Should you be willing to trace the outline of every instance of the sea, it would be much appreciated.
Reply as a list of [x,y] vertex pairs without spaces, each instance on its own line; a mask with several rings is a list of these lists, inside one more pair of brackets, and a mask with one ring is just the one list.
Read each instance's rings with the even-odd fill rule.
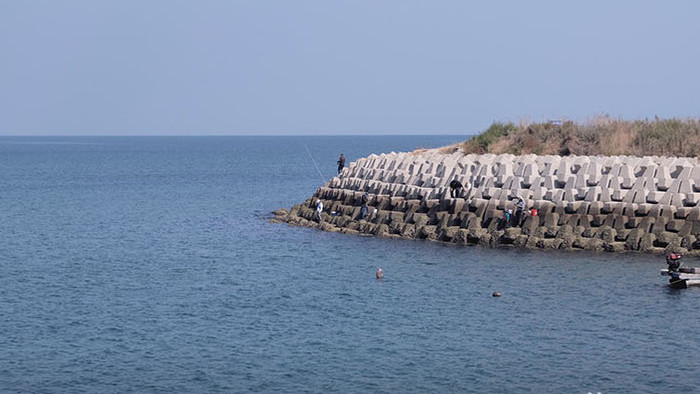
[[[343,152],[349,163],[370,154],[444,146],[468,139],[466,135],[398,135],[390,136],[37,137],[0,137],[0,393],[653,393],[700,392],[700,289],[672,290],[658,271],[666,266],[662,255],[628,254],[501,249],[340,234],[270,222],[272,211],[301,203],[336,174],[336,159]],[[385,272],[382,281],[374,277],[378,266]],[[687,258],[686,264],[700,266],[698,259]]]

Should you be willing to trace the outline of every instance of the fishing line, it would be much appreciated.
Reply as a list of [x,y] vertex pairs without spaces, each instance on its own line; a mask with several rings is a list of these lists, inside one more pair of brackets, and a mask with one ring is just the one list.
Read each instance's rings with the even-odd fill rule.
[[314,165],[317,170],[319,175],[324,183],[326,182],[326,179],[321,172],[318,166],[306,144],[304,144],[305,149],[312,161]]

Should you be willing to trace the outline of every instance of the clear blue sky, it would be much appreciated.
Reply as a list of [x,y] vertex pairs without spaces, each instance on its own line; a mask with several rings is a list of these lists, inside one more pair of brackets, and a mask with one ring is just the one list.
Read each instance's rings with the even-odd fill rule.
[[315,134],[478,133],[495,120],[541,120],[565,118],[582,121],[603,113],[626,119],[700,116],[700,1],[552,1],[472,2],[460,0],[253,0],[247,1],[225,0],[0,0],[0,135],[52,134],[91,135],[116,134]]

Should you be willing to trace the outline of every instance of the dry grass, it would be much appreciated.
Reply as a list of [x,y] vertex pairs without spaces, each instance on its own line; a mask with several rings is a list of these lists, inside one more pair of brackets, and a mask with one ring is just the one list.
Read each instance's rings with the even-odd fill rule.
[[442,147],[438,149],[438,153],[445,154],[451,154],[459,150],[459,144],[455,144],[443,147]]
[[462,143],[460,147],[464,153],[492,153],[496,154],[509,153],[519,155],[532,153],[542,155],[552,154],[561,155],[634,155],[641,156],[648,155],[694,157],[700,155],[700,119],[663,119],[627,121],[612,119],[608,117],[599,117],[580,125],[571,121],[564,121],[559,124],[549,122],[539,123],[521,122],[517,125],[510,123],[494,123],[485,132]]

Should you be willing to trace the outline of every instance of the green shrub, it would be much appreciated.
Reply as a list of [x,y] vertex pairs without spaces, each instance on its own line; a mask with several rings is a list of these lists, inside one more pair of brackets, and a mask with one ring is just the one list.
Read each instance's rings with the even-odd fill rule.
[[467,149],[471,150],[475,150],[479,153],[484,153],[489,152],[489,146],[503,137],[507,136],[518,129],[512,122],[507,123],[493,122],[487,130],[480,134],[465,142]]

